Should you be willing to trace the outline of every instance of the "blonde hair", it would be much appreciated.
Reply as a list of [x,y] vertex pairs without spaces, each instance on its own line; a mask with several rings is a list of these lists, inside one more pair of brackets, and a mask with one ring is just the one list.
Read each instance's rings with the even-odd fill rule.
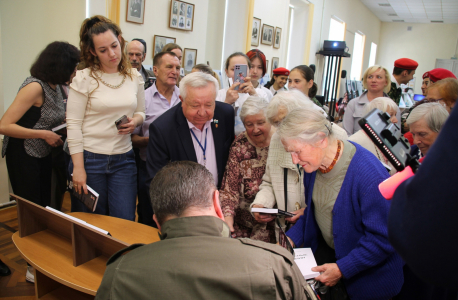
[[381,69],[384,70],[385,75],[387,83],[387,84],[383,91],[386,93],[387,93],[390,91],[391,87],[391,78],[388,70],[382,66],[378,65],[375,65],[370,67],[364,72],[363,77],[363,86],[366,90],[367,88],[367,80],[368,76]]
[[321,112],[311,107],[303,107],[292,110],[283,120],[277,131],[281,139],[290,140],[297,140],[304,143],[312,145],[326,137],[333,141],[334,135],[332,131],[332,125]]
[[377,97],[371,101],[367,104],[366,105],[366,113],[368,113],[374,109],[375,107],[383,112],[387,112],[390,110],[394,111],[396,114],[398,107],[394,101],[390,98],[386,97]]

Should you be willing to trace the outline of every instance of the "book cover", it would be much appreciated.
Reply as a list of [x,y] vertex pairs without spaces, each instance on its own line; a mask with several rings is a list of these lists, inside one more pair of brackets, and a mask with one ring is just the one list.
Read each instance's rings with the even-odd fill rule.
[[282,215],[288,217],[294,217],[295,215],[295,214],[275,208],[257,208],[253,207],[252,209],[251,207],[251,212],[255,212],[269,214]]
[[94,212],[96,208],[99,196],[99,194],[92,189],[92,188],[87,185],[88,195],[83,192],[81,194],[77,192],[74,188],[73,183],[74,182],[70,181],[69,187],[71,190],[73,196],[75,197],[85,205],[90,211]]

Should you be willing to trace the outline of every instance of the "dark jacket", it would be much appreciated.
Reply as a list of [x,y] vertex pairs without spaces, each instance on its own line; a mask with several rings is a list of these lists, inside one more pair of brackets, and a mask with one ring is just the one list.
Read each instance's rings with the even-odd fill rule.
[[[170,109],[149,125],[149,140],[147,148],[147,167],[149,178],[148,185],[159,170],[169,162],[186,160],[189,161],[197,162],[197,158],[195,152],[189,127],[186,119],[184,115],[181,103]],[[218,126],[216,129],[214,121],[211,125],[214,142],[218,175],[218,188],[220,187],[224,173],[231,145],[235,137],[234,130],[234,110],[232,106],[228,104],[216,101],[215,105],[214,118],[218,120]]]
[[425,281],[443,287],[458,289],[458,239],[455,235],[458,231],[458,156],[456,151],[458,147],[458,109],[455,107],[436,140],[426,155],[422,164],[415,175],[401,184],[397,189],[392,200],[392,204],[389,219],[389,237],[392,244],[415,274]]
[[[147,78],[147,80],[145,80],[144,88],[145,90],[151,86],[154,82],[156,80],[154,72],[151,70],[145,69],[142,64],[142,72],[141,70],[142,75],[142,77],[144,73],[145,74]],[[152,78],[154,79],[151,79]]]

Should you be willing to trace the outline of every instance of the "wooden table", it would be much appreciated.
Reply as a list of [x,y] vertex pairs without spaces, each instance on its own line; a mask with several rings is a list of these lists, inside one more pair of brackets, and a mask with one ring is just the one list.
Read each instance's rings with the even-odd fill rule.
[[[101,255],[87,262],[75,267],[72,255],[72,243],[68,239],[49,230],[44,230],[21,238],[18,231],[12,237],[14,243],[25,260],[35,268],[35,286],[37,299],[93,299],[101,282],[106,267],[106,263],[109,257]],[[158,230],[148,226],[119,218],[87,213],[70,213],[69,215],[83,220],[102,229],[109,231],[112,236],[128,244],[141,243],[147,244],[159,241]]]

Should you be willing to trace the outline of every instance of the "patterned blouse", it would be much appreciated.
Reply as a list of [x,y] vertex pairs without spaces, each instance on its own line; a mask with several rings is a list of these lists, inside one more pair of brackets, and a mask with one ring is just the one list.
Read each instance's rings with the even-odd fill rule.
[[250,211],[250,205],[254,200],[257,193],[262,182],[262,178],[265,172],[269,146],[261,148],[254,146],[247,137],[246,132],[242,132],[235,139],[230,150],[229,156],[220,192],[220,198],[221,206],[224,216],[234,216],[234,224],[235,234],[237,238],[247,237],[252,239],[275,243],[275,228],[274,221],[265,224],[259,223],[255,220]]

